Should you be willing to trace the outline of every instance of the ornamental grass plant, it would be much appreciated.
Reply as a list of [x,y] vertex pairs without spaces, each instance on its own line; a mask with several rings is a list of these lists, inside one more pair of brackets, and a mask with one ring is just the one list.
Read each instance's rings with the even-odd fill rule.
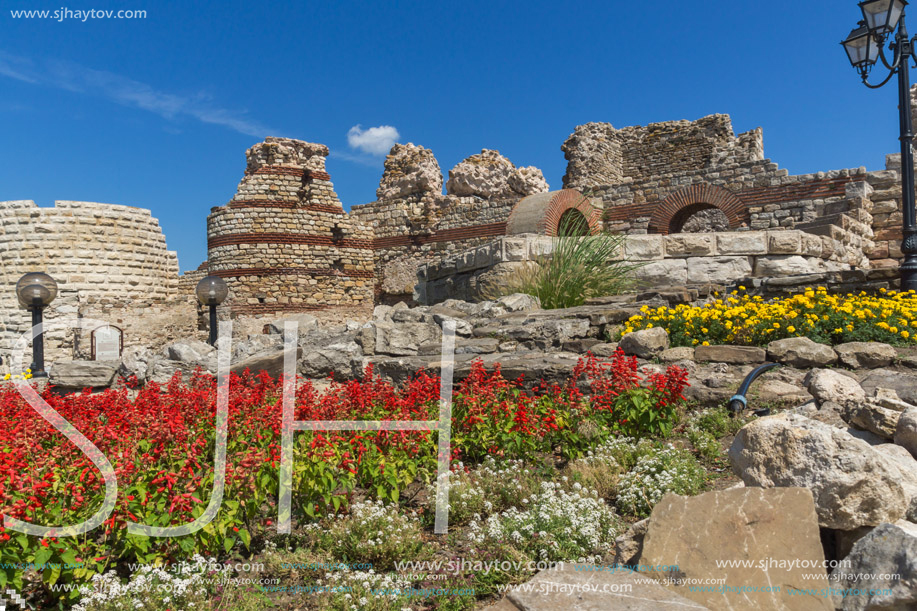
[[564,215],[560,221],[557,234],[553,239],[552,254],[540,256],[502,285],[493,289],[490,297],[494,298],[515,293],[523,293],[538,297],[543,309],[556,309],[573,307],[584,304],[588,298],[620,294],[633,285],[631,273],[641,265],[620,259],[626,237],[622,234],[591,233],[583,215]]

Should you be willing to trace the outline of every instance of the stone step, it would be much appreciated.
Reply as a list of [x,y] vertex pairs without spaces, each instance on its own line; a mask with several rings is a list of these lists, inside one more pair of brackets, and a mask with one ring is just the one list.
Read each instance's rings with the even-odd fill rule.
[[[863,237],[871,238],[873,234],[872,229],[864,223],[857,220],[848,214],[839,213],[821,217],[812,221],[798,224],[795,228],[817,235],[828,235],[835,239],[843,239],[835,236],[850,233]],[[830,228],[840,229],[843,233],[838,234]]]

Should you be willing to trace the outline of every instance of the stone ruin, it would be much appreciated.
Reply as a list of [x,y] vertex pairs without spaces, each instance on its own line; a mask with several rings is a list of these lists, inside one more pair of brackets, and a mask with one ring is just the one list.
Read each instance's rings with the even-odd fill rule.
[[[481,299],[483,286],[548,253],[564,214],[582,215],[590,230],[628,234],[624,257],[645,263],[637,273],[644,289],[687,289],[691,295],[703,294],[702,287],[743,281],[792,285],[787,277],[824,283],[827,274],[881,272],[891,278],[901,258],[900,156],[889,154],[884,171],[870,172],[860,168],[793,176],[764,157],[761,128],[735,136],[728,115],[711,115],[695,121],[675,121],[618,129],[605,122],[577,126],[561,148],[568,162],[562,189],[552,191],[538,168],[517,166],[496,151],[485,149],[449,169],[447,181],[432,151],[413,144],[396,144],[386,159],[375,201],[343,210],[325,166],[327,146],[284,138],[268,138],[247,150],[245,172],[231,200],[207,216],[208,262],[179,277],[175,254],[168,251],[158,223],[147,210],[101,204],[58,202],[53,209],[38,208],[31,202],[0,202],[0,271],[10,288],[0,295],[0,355],[6,354],[28,326],[28,313],[19,308],[11,288],[21,274],[38,268],[50,272],[61,284],[61,295],[48,310],[48,319],[68,315],[105,319],[126,328],[125,345],[161,345],[202,328],[201,311],[193,299],[193,285],[208,272],[226,278],[231,296],[220,308],[221,318],[247,319],[323,310],[357,316],[379,304],[434,303],[450,298]],[[54,332],[48,338],[48,356],[86,357],[87,338],[81,333]]]

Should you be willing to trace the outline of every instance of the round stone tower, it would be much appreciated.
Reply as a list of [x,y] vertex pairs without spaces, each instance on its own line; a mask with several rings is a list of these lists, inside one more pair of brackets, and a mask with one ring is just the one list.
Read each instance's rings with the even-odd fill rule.
[[207,222],[209,273],[223,277],[231,288],[227,304],[232,316],[315,310],[336,307],[373,307],[373,258],[371,229],[354,221],[344,212],[325,168],[325,158],[330,152],[325,145],[283,138],[268,138],[246,151],[247,167],[233,199],[225,206],[213,208]]

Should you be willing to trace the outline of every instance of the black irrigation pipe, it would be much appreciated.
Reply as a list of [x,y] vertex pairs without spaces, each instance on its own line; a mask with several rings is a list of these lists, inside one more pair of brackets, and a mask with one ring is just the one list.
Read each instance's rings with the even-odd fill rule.
[[[780,365],[777,363],[765,363],[755,368],[748,374],[739,387],[736,393],[730,400],[728,404],[729,415],[734,417],[740,412],[748,408],[748,403],[746,395],[750,386],[754,380],[764,373]],[[769,415],[770,410],[766,408],[755,410],[755,414],[759,416],[764,416]]]

